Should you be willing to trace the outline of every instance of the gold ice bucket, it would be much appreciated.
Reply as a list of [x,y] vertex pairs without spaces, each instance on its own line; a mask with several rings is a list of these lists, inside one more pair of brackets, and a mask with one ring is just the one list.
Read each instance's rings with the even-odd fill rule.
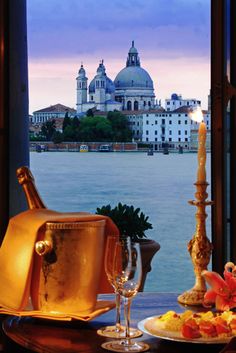
[[103,261],[105,238],[104,240],[105,223],[104,219],[97,221],[88,221],[63,223],[49,222],[46,223],[46,230],[44,235],[44,239],[38,241],[35,245],[35,259],[33,269],[33,279],[31,289],[31,298],[34,309],[45,311],[56,311],[70,313],[75,312],[83,314],[90,314],[94,309],[96,304],[98,288]]

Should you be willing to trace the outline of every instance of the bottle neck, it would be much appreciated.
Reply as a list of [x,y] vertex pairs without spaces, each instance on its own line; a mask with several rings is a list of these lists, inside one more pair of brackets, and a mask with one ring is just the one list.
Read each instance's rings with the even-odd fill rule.
[[41,198],[35,186],[32,181],[31,182],[27,182],[22,185],[25,194],[29,209],[46,208],[46,207]]
[[23,188],[25,194],[29,209],[46,208],[47,208],[41,198],[35,185],[35,183],[34,178],[29,168],[25,166],[24,166],[17,169],[17,176],[19,183]]

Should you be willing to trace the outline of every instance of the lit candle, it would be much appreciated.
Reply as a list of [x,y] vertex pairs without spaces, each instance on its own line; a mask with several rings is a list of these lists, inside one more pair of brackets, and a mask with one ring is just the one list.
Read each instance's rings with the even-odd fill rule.
[[198,163],[197,178],[197,182],[206,182],[206,167],[205,169],[206,161],[206,135],[207,131],[205,122],[203,120],[203,115],[201,110],[200,107],[196,107],[198,108],[192,113],[191,119],[195,121],[199,122],[198,141]]
[[197,182],[206,182],[206,167],[205,169],[206,161],[206,126],[205,122],[202,121],[199,126],[198,141],[198,163],[197,178]]

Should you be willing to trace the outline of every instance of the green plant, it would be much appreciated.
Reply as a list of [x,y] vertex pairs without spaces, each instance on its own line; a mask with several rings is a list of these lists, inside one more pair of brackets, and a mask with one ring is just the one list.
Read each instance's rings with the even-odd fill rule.
[[148,216],[145,216],[143,212],[140,212],[140,208],[134,208],[134,206],[129,206],[125,204],[118,203],[118,205],[111,209],[111,205],[102,206],[101,208],[97,208],[96,213],[102,215],[109,216],[117,226],[119,230],[121,235],[130,236],[132,241],[138,241],[143,238],[146,238],[145,231],[153,228],[151,223],[148,222]]

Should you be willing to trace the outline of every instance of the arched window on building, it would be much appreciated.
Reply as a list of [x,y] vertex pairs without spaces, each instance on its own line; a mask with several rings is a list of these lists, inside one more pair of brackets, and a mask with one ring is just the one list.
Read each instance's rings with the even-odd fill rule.
[[127,104],[127,110],[132,110],[132,105],[131,101],[128,101]]
[[138,110],[139,106],[139,105],[138,101],[135,101],[134,104],[134,110]]

